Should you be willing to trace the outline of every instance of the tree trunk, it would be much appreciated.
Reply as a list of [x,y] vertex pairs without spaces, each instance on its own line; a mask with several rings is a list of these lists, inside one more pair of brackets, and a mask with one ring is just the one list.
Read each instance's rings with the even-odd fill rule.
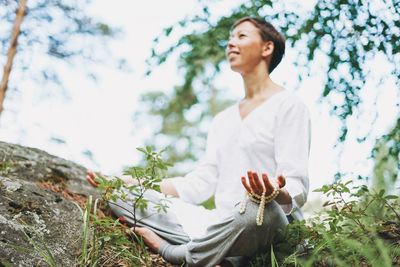
[[16,53],[17,47],[17,40],[20,33],[20,27],[26,12],[26,0],[20,0],[19,6],[17,10],[10,42],[10,45],[7,56],[7,61],[5,66],[3,75],[2,79],[0,83],[0,115],[3,110],[3,104],[5,97],[5,93],[7,89],[8,85],[8,81],[11,70],[13,60]]

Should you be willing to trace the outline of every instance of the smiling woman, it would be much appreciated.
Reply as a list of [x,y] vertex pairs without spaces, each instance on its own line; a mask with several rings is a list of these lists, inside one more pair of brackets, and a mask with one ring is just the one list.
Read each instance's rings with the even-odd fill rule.
[[[260,59],[266,60],[266,66],[268,66],[268,73],[271,73],[281,61],[285,51],[285,40],[282,34],[277,31],[270,23],[253,18],[246,17],[237,21],[233,26],[233,30],[230,36],[226,53],[231,66],[232,70],[240,72],[241,71],[235,69],[236,64],[232,62],[234,55],[239,55],[242,49],[246,52],[262,53],[262,58]],[[247,64],[247,67],[251,69],[252,64]],[[246,47],[251,47],[251,49],[246,49]],[[259,46],[263,43],[263,47]]]
[[[284,38],[268,22],[254,18],[244,18],[234,24],[226,52],[232,70],[241,74],[244,84],[245,98],[221,112],[213,119],[208,134],[205,156],[195,169],[185,176],[164,180],[160,185],[162,193],[173,196],[173,205],[167,214],[160,214],[151,208],[136,215],[139,220],[135,229],[149,246],[170,262],[180,264],[184,262],[190,266],[215,266],[219,264],[229,264],[228,258],[245,261],[246,257],[269,247],[273,242],[276,232],[287,225],[292,219],[302,219],[301,207],[305,203],[308,191],[308,173],[307,168],[310,137],[310,123],[308,109],[296,96],[271,80],[269,73],[279,64],[284,52]],[[110,206],[115,216],[126,218],[131,225],[135,223],[130,212],[130,204],[118,199],[115,203],[110,201]],[[216,210],[208,211],[196,205],[206,200],[215,194]],[[151,203],[157,203],[160,197],[156,192],[149,192],[144,196]],[[197,232],[190,231],[190,225],[196,225]],[[192,212],[193,216],[188,216],[188,209]],[[245,193],[245,201],[240,201]]]

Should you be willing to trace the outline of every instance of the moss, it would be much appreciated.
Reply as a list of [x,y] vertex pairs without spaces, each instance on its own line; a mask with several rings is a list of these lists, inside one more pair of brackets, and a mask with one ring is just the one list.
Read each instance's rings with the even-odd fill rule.
[[56,169],[51,169],[51,172],[46,174],[41,180],[43,182],[47,182],[53,185],[59,185],[64,188],[68,186],[67,185],[68,177],[62,172]]
[[21,204],[13,201],[9,202],[9,206],[12,208],[9,210],[11,214],[16,214],[21,213],[25,211],[28,211],[36,213],[37,215],[41,215],[42,214],[42,210],[37,206],[35,206],[32,202],[28,200],[26,203]]
[[14,162],[6,158],[5,158],[1,161],[0,162],[0,175],[6,175],[10,173],[12,169],[16,164],[16,162]]

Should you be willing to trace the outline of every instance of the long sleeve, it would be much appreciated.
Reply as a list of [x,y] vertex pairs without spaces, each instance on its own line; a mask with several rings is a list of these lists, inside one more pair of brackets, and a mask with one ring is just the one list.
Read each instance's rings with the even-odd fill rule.
[[180,199],[190,203],[197,204],[201,203],[211,197],[215,193],[217,182],[218,172],[217,161],[216,136],[215,129],[216,125],[215,118],[210,127],[207,139],[206,153],[205,154],[198,165],[195,170],[182,177],[173,178],[172,180],[173,184],[177,191]]
[[283,102],[280,110],[276,118],[275,141],[275,158],[277,166],[276,175],[282,174],[286,179],[286,189],[292,198],[292,204],[286,205],[281,205],[285,213],[288,215],[302,207],[306,201],[309,188],[308,167],[308,162],[310,146],[311,132],[311,126],[309,112],[306,106],[296,98],[292,97]]

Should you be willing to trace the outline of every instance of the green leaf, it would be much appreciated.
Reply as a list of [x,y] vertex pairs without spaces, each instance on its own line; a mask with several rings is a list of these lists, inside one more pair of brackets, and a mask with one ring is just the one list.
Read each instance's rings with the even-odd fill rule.
[[136,149],[139,151],[143,152],[143,153],[147,154],[146,150],[142,149],[144,148],[137,147]]
[[154,189],[156,191],[161,193],[161,190],[160,185],[155,184],[155,186],[154,184],[152,189]]
[[379,197],[382,197],[384,195],[385,191],[384,189],[381,189],[378,194]]
[[173,28],[174,27],[169,27],[165,29],[164,28],[164,32],[167,37],[169,36]]
[[168,170],[168,167],[164,166],[165,165],[160,165],[159,168],[163,170]]

